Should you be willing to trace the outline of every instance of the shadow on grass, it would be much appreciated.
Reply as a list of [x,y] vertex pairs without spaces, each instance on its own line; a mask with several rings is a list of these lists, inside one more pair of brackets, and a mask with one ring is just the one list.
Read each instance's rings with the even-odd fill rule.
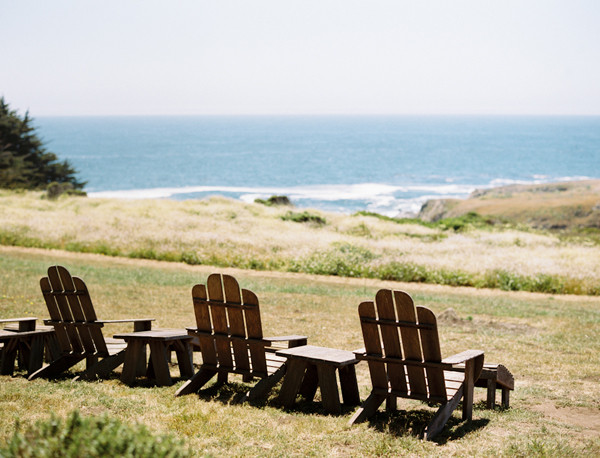
[[[399,410],[392,412],[378,412],[369,419],[369,425],[378,431],[390,434],[396,436],[402,436],[411,435],[422,439],[427,426],[435,415],[435,411],[420,409],[412,409],[410,410]],[[453,415],[448,420],[443,429],[438,435],[434,437],[433,442],[442,445],[449,441],[453,441],[461,438],[473,431],[483,428],[489,423],[489,419],[474,419],[470,422],[464,422]],[[461,412],[460,408],[457,408],[455,412]]]
[[[223,384],[216,382],[206,388],[200,390],[197,394],[200,400],[211,401],[217,401],[226,404],[237,404],[244,401],[246,395],[253,385],[234,382],[230,382]],[[292,412],[310,415],[327,415],[321,402],[308,400],[299,395],[293,406],[289,408],[283,408],[278,400],[280,385],[276,385],[266,398],[249,400],[245,403],[251,406],[259,408],[270,407],[281,409],[287,412]],[[346,406],[342,404],[342,408],[341,415],[347,415],[356,409],[357,406]]]

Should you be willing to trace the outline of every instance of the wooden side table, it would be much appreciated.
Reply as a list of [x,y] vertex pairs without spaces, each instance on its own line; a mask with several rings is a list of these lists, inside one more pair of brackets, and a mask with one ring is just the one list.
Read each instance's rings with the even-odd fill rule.
[[145,354],[146,344],[150,349],[150,358],[146,375],[150,378],[154,378],[158,386],[168,386],[173,384],[168,364],[170,350],[175,350],[181,376],[188,379],[193,375],[192,354],[189,343],[192,339],[185,330],[171,329],[159,329],[153,330],[119,334],[113,337],[126,340],[127,346],[121,380],[128,385],[133,384],[139,368],[140,361],[145,361]]
[[287,357],[287,370],[278,399],[284,407],[291,407],[299,393],[309,400],[313,400],[317,387],[321,389],[321,395],[324,408],[328,413],[341,414],[341,407],[336,376],[336,370],[338,371],[344,404],[352,406],[361,404],[355,370],[355,365],[358,361],[352,352],[348,351],[308,345],[276,351],[276,355]]
[[18,331],[4,330],[0,331],[0,342],[4,343],[1,360],[0,371],[0,375],[12,375],[14,370],[15,361],[17,357],[27,371],[29,375],[41,368],[43,364],[44,350],[45,346],[50,346],[54,338],[54,328],[46,328],[27,331]]

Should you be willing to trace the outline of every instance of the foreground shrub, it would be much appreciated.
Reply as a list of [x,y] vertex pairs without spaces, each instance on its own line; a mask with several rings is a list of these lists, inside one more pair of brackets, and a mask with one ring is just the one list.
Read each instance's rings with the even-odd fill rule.
[[182,442],[168,435],[154,435],[143,425],[128,425],[107,416],[97,417],[83,417],[76,411],[63,420],[53,415],[47,420],[37,422],[22,432],[17,421],[16,430],[12,437],[0,450],[1,457],[144,457],[187,457],[192,455]]

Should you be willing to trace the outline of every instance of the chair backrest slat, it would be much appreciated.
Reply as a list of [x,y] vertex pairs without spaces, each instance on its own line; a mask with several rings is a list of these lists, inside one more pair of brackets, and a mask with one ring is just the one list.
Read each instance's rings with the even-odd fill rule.
[[[209,308],[213,326],[213,333],[215,337],[215,344],[218,356],[219,364],[226,368],[233,368],[233,360],[231,352],[231,347],[229,339],[229,328],[227,320],[227,313],[224,298],[222,281],[220,274],[210,274],[207,280],[207,288],[209,300],[216,304],[210,304]],[[223,306],[219,305],[223,302]]]
[[[380,327],[384,349],[385,356],[399,358],[403,359],[403,354],[397,327],[390,325],[382,324]],[[376,295],[376,300],[377,310],[379,317],[389,320],[396,320],[396,315],[393,300],[392,291],[381,289]],[[392,389],[403,393],[407,393],[405,367],[401,365],[388,365],[388,376],[390,383]]]
[[40,279],[40,287],[50,315],[50,319],[53,323],[55,329],[55,333],[62,353],[68,353],[72,351],[70,339],[60,313],[56,298],[52,293],[52,287],[48,277],[44,277]]
[[[97,321],[97,317],[86,285],[82,279],[78,277],[72,277],[73,284],[75,288],[75,293],[73,297],[78,299],[79,303],[79,309],[83,315],[83,318],[86,323],[93,323]],[[93,352],[94,348],[101,354],[108,354],[108,349],[103,334],[101,326],[95,325],[86,325],[80,327],[80,335],[86,347],[86,351]]]
[[[427,308],[421,306],[417,306],[417,315],[419,323],[428,324],[432,325],[432,329],[425,328],[420,330],[422,350],[423,350],[423,358],[424,362],[440,363],[442,359],[435,315],[432,311]],[[433,366],[429,366],[425,368],[427,379],[430,398],[437,396],[446,397],[446,390],[443,369]]]
[[[229,332],[231,336],[246,339],[247,335],[244,319],[244,312],[242,307],[234,307],[242,304],[242,299],[239,285],[234,277],[227,275],[222,275],[226,303],[233,305],[226,308],[229,324]],[[244,340],[235,339],[231,341],[236,366],[237,370],[250,371],[250,364],[248,352],[248,348]]]
[[69,339],[70,349],[73,353],[78,354],[83,353],[83,346],[79,338],[79,334],[77,328],[69,303],[68,294],[65,290],[62,284],[59,271],[59,266],[53,266],[48,269],[48,277],[51,287],[51,292],[55,291],[59,293],[54,296],[61,316],[61,322]]
[[249,341],[249,347],[252,364],[252,369],[254,373],[267,374],[267,365],[264,345],[258,341],[263,338],[261,319],[260,315],[259,302],[257,296],[251,291],[243,289],[242,294],[244,305],[245,318],[247,333],[249,339],[255,339]]
[[[374,319],[376,316],[374,302],[364,302],[359,305],[359,314],[361,318],[361,326],[365,347],[367,354],[372,355],[376,357],[383,358],[383,347],[380,339],[379,326],[371,320],[362,320],[362,317]],[[368,360],[369,371],[373,387],[388,390],[388,380],[386,366],[383,360]]]
[[[400,330],[404,354],[404,358],[408,360],[423,361],[419,330],[411,326],[401,326]],[[397,320],[416,324],[417,320],[415,306],[411,297],[403,291],[394,291],[394,299],[396,304]],[[423,368],[411,366],[406,366],[407,370],[411,394],[427,395],[427,387]]]
[[74,322],[75,322],[74,327],[78,335],[81,344],[83,348],[83,352],[91,354],[95,353],[95,348],[92,336],[90,332],[89,327],[84,325],[86,320],[80,300],[84,296],[77,294],[77,289],[69,272],[63,266],[57,266],[56,269],[61,281],[64,294]]
[[216,365],[218,361],[216,351],[215,342],[212,336],[212,326],[209,307],[206,301],[208,300],[206,286],[201,284],[198,284],[193,287],[192,292],[197,329],[205,333],[198,335],[202,358],[204,364]]

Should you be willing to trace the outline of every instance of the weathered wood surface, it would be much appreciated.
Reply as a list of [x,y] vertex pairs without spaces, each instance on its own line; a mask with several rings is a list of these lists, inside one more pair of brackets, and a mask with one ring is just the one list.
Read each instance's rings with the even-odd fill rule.
[[343,366],[351,364],[356,364],[358,361],[355,356],[351,351],[342,350],[309,345],[281,350],[276,351],[276,355],[288,357],[293,356],[296,358],[303,359],[311,363],[317,363],[324,362],[330,365],[337,367]]
[[[37,317],[20,317],[18,318],[8,318],[0,319],[0,323],[17,323],[16,330],[20,332],[28,331],[32,331],[36,329],[36,323]],[[12,326],[5,329],[9,330],[14,330]]]
[[188,379],[193,376],[192,353],[189,343],[192,339],[185,330],[177,329],[159,329],[153,330],[118,334],[113,337],[124,340],[127,344],[123,370],[121,376],[121,381],[130,386],[134,383],[136,376],[144,375],[144,366],[140,366],[140,361],[145,359],[145,349],[149,346],[150,356],[148,365],[145,375],[155,380],[158,386],[168,386],[173,384],[170,372],[169,365],[170,352],[174,350],[176,354],[181,377]]
[[[504,365],[495,363],[485,363],[477,381],[475,382],[475,386],[487,388],[487,393],[486,408],[491,409],[495,408],[496,390],[501,390],[501,406],[506,409],[510,407],[510,391],[514,390],[514,376]],[[464,370],[464,363],[457,366],[459,370]]]
[[324,347],[308,345],[300,347],[276,351],[276,355],[288,358],[288,367],[278,399],[283,406],[288,408],[292,406],[298,393],[310,401],[314,398],[317,388],[320,388],[323,407],[328,413],[341,414],[341,406],[336,375],[336,369],[339,373],[340,383],[344,405],[359,405],[360,399],[354,366],[358,361],[352,352]]
[[306,344],[307,340],[306,336],[285,336],[264,338],[263,334],[258,297],[250,290],[241,289],[236,279],[230,275],[210,274],[205,285],[199,284],[191,288],[196,322],[196,327],[187,329],[193,344],[199,347],[202,355],[202,364],[198,372],[177,391],[176,396],[197,392],[217,374],[218,383],[226,383],[230,373],[242,375],[245,382],[249,382],[254,378],[262,379],[247,393],[245,399],[252,399],[266,394],[282,377],[286,370],[284,358],[273,354],[283,342],[287,342],[289,347]]
[[52,351],[51,344],[51,340],[54,335],[54,329],[38,329],[36,330],[17,332],[4,330],[0,331],[0,342],[4,343],[1,354],[0,371],[0,375],[12,375],[15,367],[15,362],[18,361],[20,367],[27,370],[28,376],[43,366],[44,350],[47,347],[49,352]]
[[470,421],[472,417],[473,397],[473,388],[483,368],[484,354],[478,350],[469,350],[442,360],[435,315],[427,308],[415,305],[411,297],[405,292],[382,289],[376,295],[375,302],[362,302],[358,309],[365,348],[354,352],[357,359],[367,361],[373,387],[371,394],[350,420],[350,424],[365,420],[375,413],[385,399],[389,408],[395,408],[397,396],[429,402],[436,402],[442,405],[425,430],[425,439],[431,439],[441,431],[462,398],[463,404],[462,419]]
[[86,371],[76,378],[91,379],[104,376],[124,362],[125,350],[122,344],[117,345],[104,337],[102,329],[105,323],[134,322],[134,330],[150,330],[152,319],[116,320],[101,321],[97,319],[96,313],[87,287],[82,279],[73,276],[63,266],[51,266],[48,270],[48,276],[40,279],[40,286],[50,317],[45,323],[53,326],[57,344],[56,354],[52,361],[29,376],[30,380],[40,377],[53,377],[68,369],[81,361],[86,360]]

